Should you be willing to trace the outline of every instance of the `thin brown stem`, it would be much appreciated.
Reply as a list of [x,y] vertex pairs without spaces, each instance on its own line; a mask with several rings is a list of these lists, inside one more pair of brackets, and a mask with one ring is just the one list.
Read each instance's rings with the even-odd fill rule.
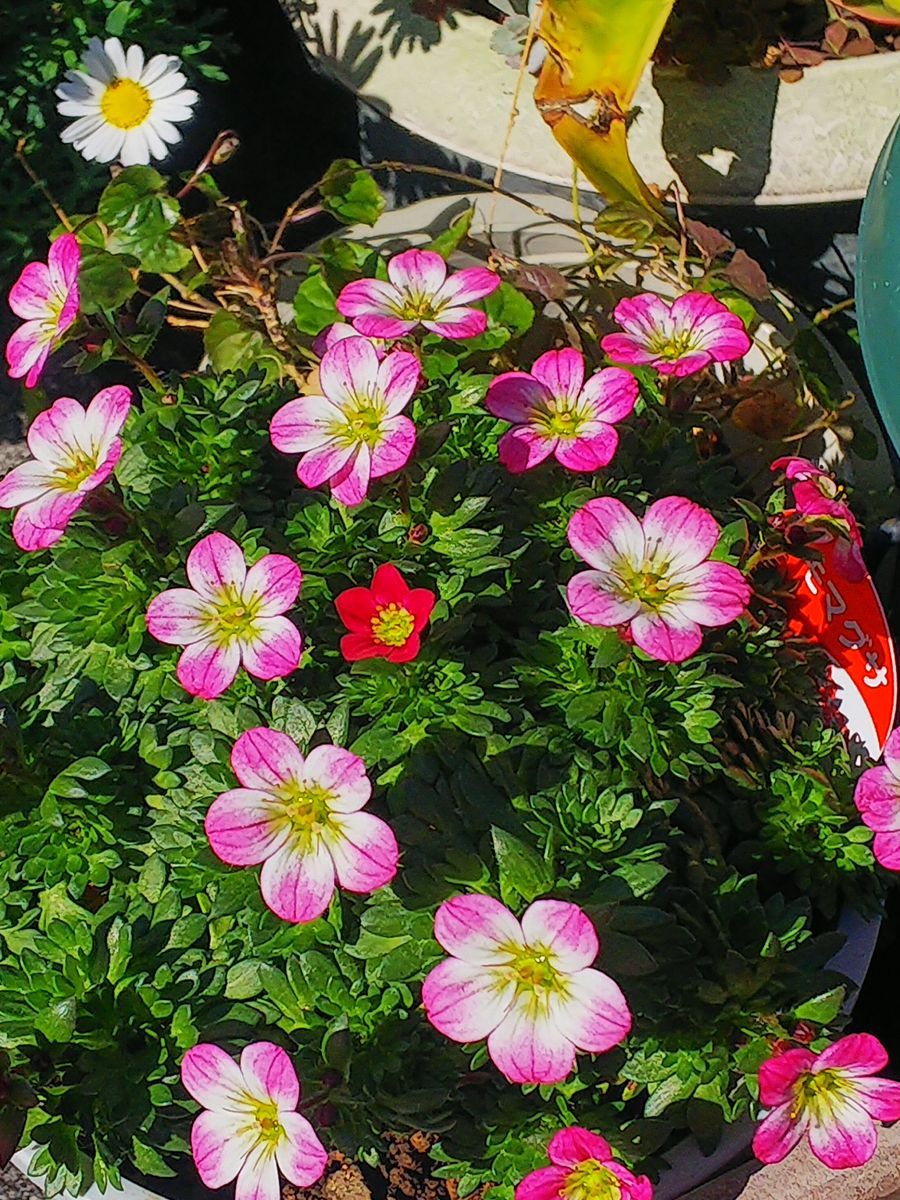
[[120,353],[144,378],[149,385],[156,391],[164,395],[168,390],[162,380],[149,364],[129,347],[113,323],[102,314],[98,314],[101,322],[107,331],[116,343]]
[[162,272],[161,278],[178,292],[179,296],[184,300],[196,305],[200,309],[212,313],[217,311],[218,306],[185,286],[176,276]]
[[25,153],[25,138],[20,138],[16,145],[15,156],[28,176],[39,190],[59,220],[70,233],[73,228],[72,223],[60,205],[55,199],[45,183],[32,168]]
[[[176,194],[175,199],[182,200],[194,187],[203,174],[207,172],[211,166],[225,160],[222,156],[223,147],[228,150],[226,157],[230,157],[239,144],[239,137],[235,131],[227,129],[219,133],[185,184]],[[233,146],[225,148],[225,142],[232,142]]]

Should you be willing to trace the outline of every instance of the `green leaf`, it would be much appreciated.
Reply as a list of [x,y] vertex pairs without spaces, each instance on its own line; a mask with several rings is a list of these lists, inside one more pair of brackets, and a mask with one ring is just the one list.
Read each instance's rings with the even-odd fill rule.
[[504,281],[497,290],[482,301],[483,306],[488,316],[489,326],[506,328],[513,336],[521,336],[531,328],[535,315],[534,305],[520,291]]
[[293,698],[280,696],[273,701],[271,727],[289,735],[303,751],[318,727],[318,722],[314,714],[299,700]]
[[171,238],[171,232],[180,219],[180,206],[177,200],[166,192],[166,180],[151,167],[137,166],[124,169],[103,191],[98,207],[98,217],[111,230],[106,245],[110,252],[135,256],[145,271],[160,273],[177,272],[191,260],[190,250]]
[[106,31],[110,36],[120,37],[124,32],[129,20],[131,5],[131,0],[120,0],[107,15],[105,26]]
[[318,271],[307,276],[298,287],[293,300],[295,322],[299,330],[305,334],[316,335],[332,324],[342,320],[335,303],[336,298],[334,293],[324,276]]
[[362,223],[370,226],[375,224],[385,207],[385,200],[380,190],[369,172],[351,159],[339,159],[331,164],[320,186],[323,208],[344,224]]
[[91,249],[83,251],[79,274],[80,309],[85,315],[114,311],[127,301],[137,288],[127,262],[122,257],[103,250]]
[[260,977],[260,965],[258,961],[248,959],[233,965],[227,972],[225,988],[225,996],[229,999],[241,1000],[251,998],[259,994],[264,986]]
[[70,1040],[75,1030],[77,1007],[75,999],[71,997],[59,1001],[45,1009],[35,1018],[35,1026],[50,1042],[66,1042]]
[[133,1136],[132,1143],[134,1164],[140,1172],[147,1175],[161,1177],[173,1177],[176,1173],[165,1162],[158,1151],[139,1140],[137,1136]]
[[423,248],[423,249],[437,253],[446,259],[459,247],[468,235],[471,226],[475,211],[474,207],[470,207],[452,222],[449,227]]
[[805,1002],[794,1009],[794,1016],[799,1020],[805,1020],[825,1025],[833,1021],[838,1014],[844,1001],[846,990],[844,986],[838,986]]
[[237,315],[221,308],[213,315],[204,334],[204,346],[216,372],[246,371],[253,365],[259,366],[265,373],[267,382],[274,382],[281,378],[282,366],[280,357],[262,332],[242,324]]
[[552,869],[536,850],[516,836],[496,826],[491,826],[491,837],[499,871],[501,895],[505,903],[510,903],[517,895],[529,903],[552,889],[554,877]]

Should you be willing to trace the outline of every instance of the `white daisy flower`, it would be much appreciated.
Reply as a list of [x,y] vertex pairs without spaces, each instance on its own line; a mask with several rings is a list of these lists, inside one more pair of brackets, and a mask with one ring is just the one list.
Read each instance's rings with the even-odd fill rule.
[[158,54],[145,63],[144,51],[137,45],[130,45],[126,52],[118,38],[112,37],[102,42],[96,37],[91,39],[83,56],[82,69],[66,72],[66,81],[57,87],[59,114],[76,119],[63,130],[61,137],[88,160],[110,162],[117,159],[125,166],[149,163],[151,159],[163,159],[181,138],[175,123],[188,120],[199,94],[185,87],[186,78],[180,70],[181,62],[177,56]]

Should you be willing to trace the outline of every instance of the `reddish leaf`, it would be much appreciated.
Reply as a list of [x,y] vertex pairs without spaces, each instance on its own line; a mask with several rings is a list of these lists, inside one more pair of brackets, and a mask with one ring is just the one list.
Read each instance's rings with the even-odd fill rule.
[[734,287],[756,300],[768,300],[771,296],[771,289],[767,278],[761,266],[743,250],[738,249],[729,264],[722,273]]
[[519,289],[538,293],[547,300],[558,300],[564,298],[568,291],[568,283],[563,273],[555,268],[520,264],[511,279],[512,284]]
[[710,261],[733,250],[735,245],[730,239],[718,230],[697,220],[687,219],[685,225],[688,234],[705,258]]

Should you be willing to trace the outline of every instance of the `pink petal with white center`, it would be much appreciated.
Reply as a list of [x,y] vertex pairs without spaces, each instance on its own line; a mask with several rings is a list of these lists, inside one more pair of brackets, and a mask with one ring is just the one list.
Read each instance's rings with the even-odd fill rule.
[[48,339],[43,331],[41,322],[30,321],[17,328],[7,341],[5,349],[9,376],[16,379],[25,377],[25,386],[30,388],[36,385],[50,352],[52,339]]
[[[349,337],[364,336],[349,323],[336,322],[316,338],[313,349],[321,357],[326,350],[330,349],[340,341]],[[384,357],[384,346],[380,343],[374,344],[374,348],[380,359]]]
[[320,448],[328,444],[345,422],[344,416],[339,408],[324,396],[312,395],[299,397],[283,405],[273,416],[270,423],[270,438],[276,449],[286,453],[300,453]]
[[[361,279],[345,285],[336,300],[337,310],[343,315],[351,319],[357,329],[356,318],[365,318],[369,316],[394,316],[402,303],[402,299],[396,287],[389,282],[373,279]],[[409,322],[413,327],[416,322]]]
[[282,1174],[292,1183],[299,1187],[310,1187],[323,1175],[328,1162],[328,1154],[307,1119],[298,1112],[280,1112],[279,1120],[286,1136],[278,1141],[275,1152],[277,1164]]
[[846,1036],[838,1040],[819,1054],[812,1069],[815,1073],[827,1069],[839,1069],[853,1076],[866,1076],[875,1074],[887,1066],[889,1059],[888,1053],[880,1041],[870,1034],[861,1033]]
[[839,1170],[862,1166],[872,1158],[877,1147],[877,1132],[871,1117],[854,1099],[833,1096],[826,1120],[820,1121],[811,1115],[808,1129],[810,1148],[815,1156],[829,1168]]
[[78,491],[82,493],[92,490],[102,485],[112,474],[119,461],[123,448],[120,438],[114,438],[103,452],[105,456],[99,467],[85,480],[79,486]]
[[406,407],[417,390],[421,376],[421,370],[417,357],[407,351],[397,350],[387,355],[382,361],[378,369],[376,390],[384,397],[387,416],[396,416]]
[[536,467],[546,460],[557,448],[559,441],[556,437],[550,436],[524,425],[520,425],[505,433],[498,444],[498,454],[500,462],[511,474],[518,474]]
[[550,1166],[533,1171],[520,1182],[515,1191],[515,1200],[559,1200],[564,1194],[563,1190],[570,1173],[569,1169],[559,1166]]
[[635,644],[654,659],[666,662],[682,662],[695,653],[702,643],[701,629],[695,622],[683,620],[677,612],[658,613],[642,612],[631,621],[631,631]]
[[649,559],[668,575],[695,567],[705,560],[716,546],[720,533],[719,525],[709,512],[688,499],[676,496],[668,496],[652,504],[645,514],[642,524],[646,541],[646,551]]
[[22,549],[29,552],[50,548],[62,539],[67,521],[82,503],[81,496],[69,500],[69,508],[62,515],[60,524],[50,525],[39,523],[33,519],[32,511],[39,502],[24,505],[17,512],[12,525],[12,534],[16,544]]
[[655,368],[660,375],[678,378],[683,378],[696,373],[704,369],[714,361],[713,356],[708,351],[699,351],[684,356],[675,361],[660,359],[653,360]]
[[50,304],[55,297],[55,292],[47,264],[40,262],[33,262],[26,265],[11,289],[8,296],[9,306],[16,315],[27,320],[42,320],[49,315]]
[[86,415],[83,406],[70,397],[60,397],[47,409],[38,414],[29,427],[26,439],[30,451],[36,459],[49,465],[67,464],[73,449],[86,454],[90,451],[89,439],[85,436]]
[[885,745],[883,752],[883,760],[885,764],[895,777],[900,781],[900,728],[896,728],[890,735]]
[[488,1052],[493,1062],[511,1083],[558,1083],[566,1079],[574,1069],[576,1053],[574,1044],[565,1037],[544,1012],[534,1014],[526,997],[514,1001],[511,1010],[498,1027],[488,1037]]
[[875,1121],[892,1122],[900,1119],[900,1083],[888,1079],[858,1078],[854,1080],[854,1097]]
[[353,318],[353,325],[357,332],[367,338],[385,341],[394,340],[405,337],[419,326],[418,320],[401,318],[392,316],[387,313],[368,314]]
[[868,827],[881,832],[889,832],[900,830],[900,781],[887,766],[876,766],[864,772],[857,782],[854,797],[855,804],[861,814],[863,821]]
[[256,1134],[247,1128],[246,1115],[239,1113],[214,1110],[202,1112],[194,1121],[191,1132],[191,1143],[192,1155],[200,1177],[206,1187],[216,1189],[226,1185],[234,1180],[255,1143]]
[[10,471],[0,482],[0,507],[11,508],[37,500],[53,487],[55,477],[50,469],[43,463],[31,460],[21,464]]
[[494,1031],[507,1015],[515,995],[515,983],[498,972],[452,958],[439,963],[428,975],[423,983],[422,998],[428,1020],[443,1035],[459,1043],[479,1041]]
[[382,426],[382,441],[371,449],[371,463],[370,470],[372,479],[379,478],[402,469],[410,459],[416,442],[416,427],[409,418],[403,415],[387,419]]
[[575,575],[568,583],[566,591],[567,603],[573,616],[589,625],[606,628],[615,627],[633,619],[641,610],[640,601],[635,598],[620,598],[617,579],[604,571],[586,571]]
[[84,502],[84,495],[80,492],[48,490],[40,496],[22,506],[16,518],[27,517],[28,522],[40,528],[64,530],[69,521]]
[[208,638],[208,625],[209,603],[192,590],[179,588],[166,591],[158,595],[151,601],[146,614],[147,627],[152,636],[164,644],[185,645]]
[[355,447],[351,445],[347,446],[332,441],[318,448],[308,451],[299,462],[297,468],[297,476],[307,487],[315,488],[342,472],[355,454]]
[[234,640],[225,646],[206,641],[195,641],[183,651],[176,668],[176,677],[188,693],[199,698],[209,700],[216,698],[229,688],[235,677],[240,663],[240,649]]
[[241,788],[222,792],[212,803],[205,817],[205,831],[211,847],[220,860],[234,866],[258,865],[280,849],[288,838],[290,826],[284,815],[283,807],[275,803],[268,792]]
[[546,386],[528,374],[521,372],[508,372],[495,378],[488,387],[485,402],[488,411],[497,417],[515,424],[526,424],[532,419],[535,409],[542,410],[548,406],[552,398]]
[[256,1099],[265,1103],[274,1103],[278,1109],[295,1110],[300,1099],[300,1086],[296,1071],[287,1052],[281,1046],[265,1041],[245,1045],[240,1057],[240,1067],[247,1090]]
[[560,464],[570,470],[580,472],[593,472],[606,466],[613,460],[619,441],[618,435],[613,427],[592,422],[597,432],[589,434],[585,430],[575,439],[559,438],[555,450],[555,457]]
[[639,386],[633,375],[627,371],[614,367],[600,370],[591,376],[584,385],[580,398],[582,403],[586,402],[590,404],[595,419],[611,424],[621,421],[632,413],[639,396]]
[[60,236],[51,244],[48,255],[48,266],[50,279],[60,292],[64,292],[74,287],[77,282],[81,259],[80,247],[76,234],[68,233]]
[[466,268],[450,276],[441,286],[435,297],[436,305],[458,306],[468,304],[492,294],[501,285],[500,277],[494,272],[485,268]]
[[573,1169],[585,1160],[593,1159],[602,1163],[612,1159],[613,1155],[610,1145],[604,1138],[584,1128],[575,1126],[559,1130],[549,1142],[547,1152],[551,1163]]
[[243,1102],[244,1092],[243,1077],[236,1062],[218,1046],[211,1043],[200,1043],[187,1051],[182,1059],[181,1070],[182,1083],[191,1096],[203,1107],[214,1110],[238,1111]]
[[873,841],[873,852],[876,859],[882,867],[889,870],[900,871],[900,832],[890,831],[892,832],[877,832]]
[[627,1037],[632,1025],[632,1016],[622,991],[610,977],[590,967],[574,974],[567,980],[569,994],[565,997],[553,995],[549,1005],[555,1027],[578,1048],[594,1053],[603,1053],[619,1044]]
[[301,587],[302,575],[299,566],[288,557],[278,554],[269,554],[260,559],[249,569],[242,591],[242,599],[249,603],[255,600],[261,601],[257,611],[260,616],[267,617],[280,615],[290,609],[296,601]]
[[372,456],[369,446],[362,444],[357,447],[353,457],[329,480],[332,493],[338,501],[347,507],[355,507],[366,499],[371,478]]
[[736,567],[721,562],[707,562],[683,572],[679,578],[679,589],[676,600],[672,601],[672,606],[677,612],[680,619],[693,621],[704,626],[715,627],[727,624],[739,617],[745,610],[750,598],[751,590],[744,576]]
[[464,339],[478,336],[484,332],[487,327],[487,315],[483,311],[464,307],[453,307],[443,310],[435,320],[423,320],[422,325],[430,332],[451,340]]
[[321,358],[319,369],[320,385],[325,396],[339,407],[354,403],[357,396],[371,392],[379,376],[379,359],[372,344],[365,338],[350,338],[339,342]]
[[238,1176],[233,1200],[281,1200],[282,1191],[273,1145],[263,1141],[251,1152]]
[[267,681],[286,676],[298,668],[302,653],[302,638],[295,625],[284,616],[262,617],[257,623],[252,636],[242,636],[240,640],[240,653],[244,668],[256,678]]
[[246,577],[246,565],[243,552],[236,542],[220,532],[214,532],[201,539],[191,550],[186,561],[186,573],[191,586],[203,597],[218,600],[225,589],[233,589],[240,594]]
[[363,760],[346,749],[332,745],[320,745],[312,749],[306,759],[302,774],[304,783],[318,786],[331,793],[332,798],[328,805],[334,812],[346,814],[359,811],[371,797],[372,789]]
[[509,962],[511,948],[524,947],[525,943],[520,924],[508,908],[492,897],[478,894],[470,894],[451,898],[440,905],[435,915],[434,935],[439,944],[450,954],[476,966],[496,965]]
[[390,281],[399,291],[417,298],[433,297],[443,285],[447,275],[447,265],[443,257],[435,252],[410,249],[391,258],[387,265],[387,271]]
[[623,560],[636,569],[642,565],[645,552],[645,536],[640,522],[621,501],[611,497],[605,497],[588,502],[572,516],[568,528],[569,544],[577,555],[598,571],[615,570]]
[[766,1164],[780,1163],[798,1144],[809,1126],[809,1112],[804,1108],[795,1120],[791,1117],[794,1101],[790,1100],[767,1114],[758,1127],[753,1140],[753,1152],[757,1159]]
[[643,293],[633,297],[623,299],[618,303],[613,315],[616,322],[629,333],[644,339],[652,336],[659,331],[668,331],[671,326],[670,306],[660,297],[652,293]]
[[764,1061],[759,1068],[759,1094],[761,1106],[768,1109],[793,1101],[795,1084],[801,1075],[809,1071],[815,1061],[815,1055],[809,1050],[796,1048],[774,1056]]
[[396,838],[388,825],[372,814],[363,811],[332,816],[333,828],[322,835],[333,860],[338,883],[347,891],[364,894],[377,890],[391,881],[396,874],[399,854]]
[[318,918],[327,910],[335,888],[335,873],[331,855],[321,842],[316,842],[308,849],[300,849],[296,841],[290,841],[263,864],[260,879],[262,896],[266,904],[277,916],[292,923],[308,923]]
[[580,971],[591,966],[599,952],[599,942],[593,925],[582,909],[573,903],[551,899],[533,901],[521,919],[521,930],[527,944],[532,947],[539,946],[552,952],[557,968],[566,972]]
[[609,334],[602,339],[601,346],[605,354],[615,362],[636,366],[648,365],[656,361],[656,355],[646,349],[645,344],[628,334]]
[[123,427],[131,407],[132,394],[129,388],[118,384],[101,390],[93,398],[87,407],[84,428],[88,440],[101,459]]
[[232,768],[242,786],[252,790],[273,791],[283,784],[304,779],[304,759],[294,741],[286,734],[280,731],[263,727],[256,727],[242,733],[232,747],[230,759]]
[[564,398],[573,402],[578,398],[584,382],[585,366],[583,355],[575,349],[567,348],[560,350],[552,350],[540,355],[531,368],[531,374],[544,385],[553,397],[559,399]]

